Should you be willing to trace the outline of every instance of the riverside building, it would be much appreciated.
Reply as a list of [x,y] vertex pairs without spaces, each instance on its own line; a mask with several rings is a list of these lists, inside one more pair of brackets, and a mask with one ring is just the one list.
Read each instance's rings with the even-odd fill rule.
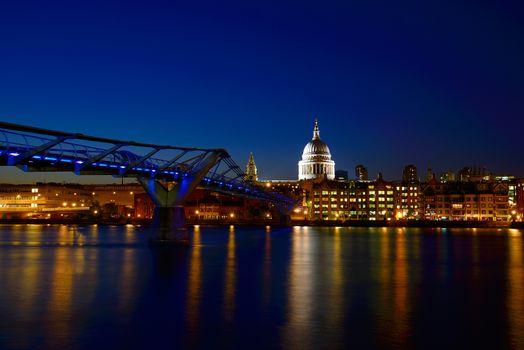
[[[511,176],[491,176],[486,170],[466,167],[460,170],[457,182],[453,172],[449,171],[439,182],[429,168],[425,181],[420,181],[416,166],[411,164],[404,167],[401,181],[387,181],[379,174],[375,180],[368,180],[367,169],[362,165],[356,165],[356,179],[340,179],[335,177],[335,163],[332,159],[329,147],[320,137],[318,122],[315,121],[312,140],[307,143],[298,164],[298,180],[267,180],[258,182],[263,186],[295,197],[298,203],[291,215],[291,219],[316,221],[327,220],[345,221],[350,220],[455,220],[508,221],[521,219],[524,209],[524,183]],[[248,162],[248,169],[253,168]]]

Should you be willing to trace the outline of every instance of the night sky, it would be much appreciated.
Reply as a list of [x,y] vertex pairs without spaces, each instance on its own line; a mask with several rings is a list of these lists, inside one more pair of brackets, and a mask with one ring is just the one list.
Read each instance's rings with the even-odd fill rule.
[[[183,146],[226,148],[242,168],[253,151],[261,179],[297,179],[297,164],[305,144],[311,139],[314,119],[318,117],[321,137],[329,145],[337,169],[348,169],[352,177],[357,163],[368,167],[371,179],[381,170],[387,180],[399,179],[404,165],[416,164],[422,178],[428,166],[438,174],[448,169],[457,170],[465,166],[484,166],[496,174],[511,173],[523,178],[522,138],[524,126],[524,6],[521,1],[279,1],[62,1],[19,1],[0,1],[0,120],[10,122],[119,139]],[[0,170],[5,180],[11,172]]]

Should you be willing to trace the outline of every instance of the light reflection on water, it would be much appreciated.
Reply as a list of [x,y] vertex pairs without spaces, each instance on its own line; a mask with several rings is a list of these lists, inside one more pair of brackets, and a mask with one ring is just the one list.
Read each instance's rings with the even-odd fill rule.
[[196,225],[193,231],[193,245],[191,252],[188,280],[188,285],[186,298],[188,325],[188,331],[193,334],[197,332],[199,321],[199,307],[202,295],[201,287],[202,285],[202,274],[201,251],[201,245],[200,226]]
[[520,348],[523,348],[524,336],[524,261],[522,233],[517,230],[511,230],[508,245],[508,253],[509,257],[507,265],[508,282],[507,303],[510,333],[511,340],[511,344],[517,348],[520,343]]
[[310,232],[299,227],[295,226],[291,234],[291,260],[289,264],[289,285],[287,293],[287,317],[288,322],[285,326],[285,335],[283,340],[288,348],[302,349],[306,348],[312,344],[311,338],[316,330],[310,329],[314,305],[312,295],[317,284],[314,279],[315,269],[315,259],[316,255],[311,250]]
[[233,320],[235,306],[236,284],[236,256],[235,233],[235,229],[232,224],[229,228],[227,247],[227,253],[225,270],[224,281],[224,309],[225,323],[230,324]]
[[213,228],[196,226],[191,229],[192,247],[169,250],[149,248],[147,243],[150,233],[147,228],[130,226],[94,226],[0,225],[0,348],[15,349],[38,348],[153,348],[167,345],[191,348],[284,349],[351,348],[465,348],[488,346],[494,348],[524,348],[524,260],[522,230],[381,228],[327,228],[295,227],[291,229],[263,228]]

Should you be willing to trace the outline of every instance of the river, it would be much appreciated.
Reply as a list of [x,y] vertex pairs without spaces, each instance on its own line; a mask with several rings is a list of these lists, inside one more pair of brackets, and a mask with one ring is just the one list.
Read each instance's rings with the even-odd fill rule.
[[151,233],[147,227],[123,226],[0,225],[0,349],[160,349],[164,348],[215,349],[462,349],[470,348],[524,349],[524,250],[522,229],[350,228],[295,227],[291,228],[191,227],[192,247],[169,249],[150,248],[147,243]]

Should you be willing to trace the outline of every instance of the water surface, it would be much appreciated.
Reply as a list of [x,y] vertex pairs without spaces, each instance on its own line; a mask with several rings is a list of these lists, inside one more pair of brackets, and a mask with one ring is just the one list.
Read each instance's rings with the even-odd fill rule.
[[524,261],[522,231],[513,229],[344,228],[225,228],[191,227],[192,247],[177,249],[151,249],[147,243],[150,233],[147,228],[127,226],[10,225],[0,227],[0,349],[182,348],[287,349],[412,349],[456,349],[461,348],[524,349]]

